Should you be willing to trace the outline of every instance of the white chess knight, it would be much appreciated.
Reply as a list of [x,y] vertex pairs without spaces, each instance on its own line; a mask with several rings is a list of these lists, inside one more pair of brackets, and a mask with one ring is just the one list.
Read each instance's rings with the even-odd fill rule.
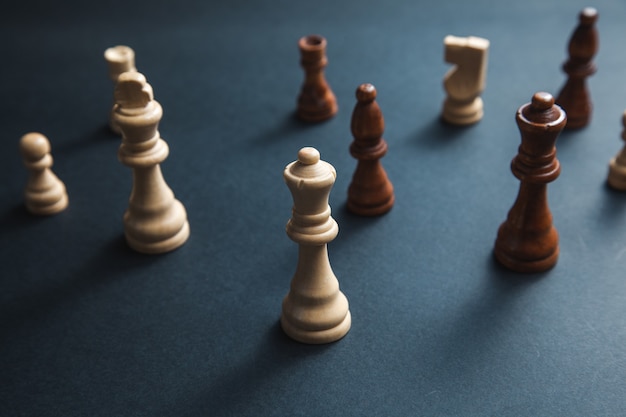
[[458,37],[450,35],[444,38],[445,54],[445,61],[454,65],[445,75],[443,84],[447,95],[443,105],[442,117],[445,122],[457,125],[468,125],[478,122],[483,116],[483,102],[480,95],[485,88],[488,56],[489,43],[487,39],[476,37]]

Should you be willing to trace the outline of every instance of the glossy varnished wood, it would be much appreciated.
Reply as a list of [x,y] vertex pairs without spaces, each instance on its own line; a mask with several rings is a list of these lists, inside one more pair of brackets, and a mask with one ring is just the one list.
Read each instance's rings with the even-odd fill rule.
[[302,120],[310,122],[318,122],[326,120],[332,117],[337,113],[338,109],[336,98],[324,76],[324,69],[328,63],[326,55],[327,40],[323,37],[318,35],[310,35],[301,38],[298,43],[301,56],[301,65],[305,72],[305,78],[298,98],[297,107],[297,116]]
[[547,198],[547,184],[555,180],[560,174],[560,165],[556,157],[555,141],[567,122],[565,112],[558,106],[554,105],[554,98],[549,93],[537,93],[532,97],[532,102],[524,105],[517,112],[516,120],[522,137],[518,155],[512,160],[511,167],[513,173],[521,182],[518,196],[505,221],[499,228],[495,245],[494,253],[497,260],[509,269],[519,272],[540,272],[550,269],[556,264],[559,252],[558,233],[553,224]]
[[586,83],[586,78],[596,72],[596,65],[592,60],[598,50],[599,44],[599,37],[595,25],[599,15],[596,9],[587,7],[580,12],[578,25],[574,31],[569,42],[568,50],[569,58],[563,65],[563,70],[568,76],[567,80],[556,99],[556,103],[562,107],[567,113],[567,129],[576,129],[584,127],[590,122],[593,107],[591,99]]
[[353,213],[364,216],[374,216],[386,213],[392,208],[395,200],[393,187],[381,163],[380,159],[386,154],[388,147],[386,142],[382,137],[384,130],[384,118],[376,100],[377,92],[373,84],[362,84],[357,88],[356,93],[357,102],[352,115],[351,124],[351,131],[354,139],[350,147],[350,154],[358,160],[357,166],[348,189],[348,195],[347,208]]

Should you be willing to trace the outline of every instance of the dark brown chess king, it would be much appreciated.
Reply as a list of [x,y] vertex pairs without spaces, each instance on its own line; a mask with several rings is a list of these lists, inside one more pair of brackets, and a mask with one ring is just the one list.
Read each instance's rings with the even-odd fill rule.
[[568,48],[569,58],[563,65],[563,70],[569,77],[557,97],[556,103],[566,111],[568,120],[565,128],[572,129],[582,128],[589,123],[592,113],[592,102],[586,84],[586,78],[596,72],[596,65],[591,61],[598,50],[598,33],[595,27],[598,16],[596,9],[588,7],[580,12],[578,25],[571,37]]
[[517,111],[516,120],[521,133],[521,142],[518,155],[512,160],[511,167],[512,172],[521,182],[518,196],[505,221],[499,228],[495,245],[494,253],[497,260],[509,269],[519,272],[540,272],[550,269],[556,264],[559,252],[558,233],[553,224],[547,198],[547,184],[555,180],[560,175],[560,165],[556,157],[555,141],[567,122],[566,114],[559,106],[555,105],[553,97],[549,93],[539,92],[532,97],[532,102],[524,105]]
[[380,160],[386,153],[388,147],[386,142],[382,137],[384,130],[384,119],[379,106],[375,100],[377,93],[374,85],[365,83],[359,86],[356,91],[357,102],[352,115],[351,124],[351,130],[354,140],[350,145],[350,154],[359,161],[348,189],[348,195],[347,208],[353,213],[364,216],[374,216],[386,213],[392,208],[395,199],[392,184],[388,178]]
[[301,65],[305,72],[305,79],[298,98],[297,115],[300,119],[310,122],[318,122],[323,121],[332,117],[337,113],[338,108],[335,96],[324,77],[324,69],[328,62],[326,55],[327,40],[323,37],[318,35],[310,35],[301,38],[298,44],[301,55]]

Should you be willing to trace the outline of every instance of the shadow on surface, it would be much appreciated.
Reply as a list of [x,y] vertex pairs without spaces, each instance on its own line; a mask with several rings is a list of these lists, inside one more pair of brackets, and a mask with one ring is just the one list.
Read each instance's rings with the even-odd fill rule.
[[[200,391],[203,395],[194,402],[188,404],[185,415],[238,415],[238,408],[249,409],[249,401],[258,401],[257,393],[261,391],[267,391],[267,383],[275,378],[291,378],[284,374],[297,365],[302,366],[303,362],[317,357],[335,348],[338,344],[334,343],[319,345],[308,345],[291,340],[282,330],[280,324],[277,320],[266,332],[264,339],[260,340],[256,350],[239,363],[221,369],[231,369],[227,374],[219,375],[212,378],[213,384],[204,388]],[[282,393],[276,392],[278,398]]]
[[[31,286],[37,289],[26,293],[18,293],[8,302],[0,307],[0,340],[11,337],[13,332],[43,319],[55,310],[68,308],[83,295],[122,278],[134,277],[128,271],[137,268],[144,268],[157,262],[164,258],[167,254],[156,257],[137,253],[129,248],[123,236],[119,236],[101,247],[92,250],[97,254],[74,270],[70,265],[62,271],[50,271],[42,270],[41,274],[48,274],[43,281],[43,285]],[[69,255],[66,264],[71,265],[72,259]]]
[[476,126],[477,124],[466,126],[458,126],[449,124],[445,122],[439,117],[437,117],[418,131],[416,135],[417,143],[422,146],[432,149],[436,149],[450,145],[455,140],[464,136]]

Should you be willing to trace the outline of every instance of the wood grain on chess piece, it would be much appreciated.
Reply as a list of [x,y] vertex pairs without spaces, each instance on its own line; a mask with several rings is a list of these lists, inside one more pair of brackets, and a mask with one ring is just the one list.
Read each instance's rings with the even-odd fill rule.
[[348,189],[348,197],[347,208],[353,213],[364,216],[377,216],[388,212],[393,206],[395,199],[392,185],[380,161],[387,151],[387,143],[382,137],[384,130],[384,119],[380,108],[375,99],[377,94],[375,87],[371,84],[362,84],[357,89],[356,93],[357,101],[352,116],[351,129],[354,139],[350,147],[350,154],[359,161]]
[[301,38],[298,43],[301,55],[301,65],[305,72],[305,79],[298,98],[297,115],[300,119],[310,122],[318,122],[326,120],[334,116],[337,112],[338,108],[335,96],[327,82],[324,76],[324,69],[327,65],[328,61],[326,55],[327,40],[323,37],[318,35],[310,35]]
[[598,50],[599,38],[595,25],[599,15],[596,9],[587,7],[580,12],[578,25],[571,37],[568,48],[569,58],[563,65],[563,70],[569,76],[556,99],[556,103],[562,107],[567,114],[567,129],[576,129],[584,127],[590,122],[593,107],[585,79],[596,72],[596,66],[592,59]]
[[494,251],[496,259],[507,268],[519,272],[540,272],[551,268],[556,264],[559,252],[558,233],[553,224],[547,198],[547,184],[555,180],[560,174],[560,165],[556,157],[555,141],[566,124],[566,114],[559,106],[555,105],[553,97],[547,93],[540,92],[533,95],[532,102],[522,106],[517,112],[516,121],[521,133],[522,140],[518,154],[511,163],[511,171],[521,182],[518,196],[505,221],[499,228]]

